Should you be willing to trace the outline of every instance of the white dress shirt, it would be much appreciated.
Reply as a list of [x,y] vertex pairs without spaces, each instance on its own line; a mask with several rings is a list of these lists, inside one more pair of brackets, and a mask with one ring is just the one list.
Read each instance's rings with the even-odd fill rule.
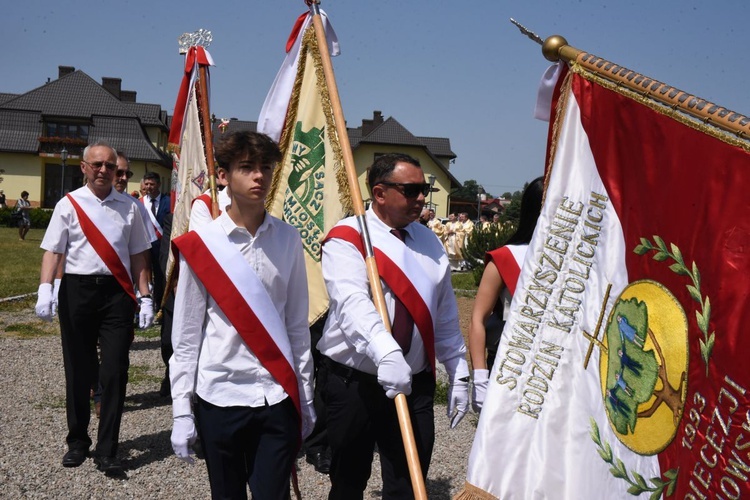
[[149,243],[150,242],[152,243],[158,240],[153,224],[151,223],[149,214],[145,204],[141,202],[128,194],[126,196],[130,196],[140,211],[144,226],[144,230],[146,231]]
[[[204,202],[198,201],[193,203],[190,212],[189,229],[192,230],[202,227],[213,221],[213,218],[210,210]],[[218,191],[217,201],[220,212],[225,212],[227,208],[231,203],[231,200],[228,193],[228,188],[225,187],[223,190]]]
[[[383,356],[400,347],[385,328],[372,301],[365,263],[361,253],[350,243],[341,239],[332,239],[323,244],[322,271],[330,299],[329,314],[322,337],[317,346],[321,353],[337,362],[373,375],[377,373],[377,366]],[[466,349],[459,325],[457,304],[451,282],[451,276],[447,257],[442,246],[429,229],[415,221],[404,228],[407,233],[405,244],[428,278],[434,282],[437,307],[430,311],[433,319],[436,359],[445,365],[450,375],[455,375],[456,368],[465,357]],[[415,375],[430,366],[421,336],[415,324],[410,350],[404,357]],[[382,222],[371,208],[365,214],[373,246],[377,247],[382,238],[396,238],[388,231],[392,229]],[[394,296],[390,288],[381,280],[388,313],[392,321],[395,308]],[[460,376],[468,375],[468,369],[462,366]]]
[[[57,203],[40,247],[57,254],[67,254],[65,261],[65,273],[84,275],[111,275],[112,273],[83,233],[74,207],[66,195]],[[117,192],[113,187],[108,196],[101,201],[86,185],[74,191],[75,195],[95,200],[101,205],[111,222],[119,228],[116,232],[121,237],[109,242],[117,250],[122,250],[129,255],[134,255],[149,249],[151,246],[144,228],[144,223],[135,200],[128,195]],[[129,262],[123,262],[129,272]]]
[[[276,404],[289,396],[247,346],[240,335],[194,273],[185,259],[180,254],[180,274],[176,292],[172,340],[174,353],[169,362],[174,416],[191,414],[190,401],[194,394],[214,405],[224,407],[234,406],[257,407]],[[252,266],[271,298],[286,328],[292,351],[302,406],[313,400],[312,377],[313,368],[310,349],[310,336],[307,319],[308,311],[308,298],[305,267],[301,239],[296,229],[266,213],[264,221],[253,237],[245,228],[238,227],[225,212],[210,224],[219,224],[229,240]]]

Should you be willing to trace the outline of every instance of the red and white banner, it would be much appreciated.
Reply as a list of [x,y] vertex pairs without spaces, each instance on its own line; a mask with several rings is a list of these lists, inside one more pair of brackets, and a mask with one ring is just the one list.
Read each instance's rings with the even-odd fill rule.
[[[171,207],[173,214],[170,238],[176,238],[188,231],[192,202],[206,190],[209,180],[197,100],[196,80],[198,77],[200,64],[206,66],[206,75],[209,75],[208,66],[214,64],[210,54],[203,47],[192,46],[186,55],[184,75],[175,106],[175,113],[170,129],[169,146],[172,151],[173,165],[171,184]],[[173,253],[170,252],[167,267],[167,282],[171,283],[171,276],[175,261]],[[201,105],[208,106],[209,102]]]
[[740,142],[722,134],[710,135],[573,73],[563,95],[564,105],[543,210],[525,260],[497,356],[470,457],[467,484],[460,498],[557,498],[580,499],[617,498],[738,498],[750,494],[750,363],[745,362],[744,326],[750,323],[750,298],[747,281],[750,276],[750,155]]

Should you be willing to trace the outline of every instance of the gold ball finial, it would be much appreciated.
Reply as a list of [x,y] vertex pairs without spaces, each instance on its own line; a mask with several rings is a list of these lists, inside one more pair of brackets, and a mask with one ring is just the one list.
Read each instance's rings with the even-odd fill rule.
[[567,40],[563,37],[558,35],[554,35],[547,38],[544,42],[542,48],[542,52],[544,57],[548,60],[552,62],[556,62],[560,60],[559,52],[562,47],[568,45]]

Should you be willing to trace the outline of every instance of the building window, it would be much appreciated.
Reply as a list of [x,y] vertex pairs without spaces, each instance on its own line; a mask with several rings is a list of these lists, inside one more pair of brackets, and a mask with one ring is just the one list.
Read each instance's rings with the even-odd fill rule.
[[48,122],[45,125],[45,137],[54,137],[67,138],[80,139],[88,141],[89,133],[89,125],[81,124]]

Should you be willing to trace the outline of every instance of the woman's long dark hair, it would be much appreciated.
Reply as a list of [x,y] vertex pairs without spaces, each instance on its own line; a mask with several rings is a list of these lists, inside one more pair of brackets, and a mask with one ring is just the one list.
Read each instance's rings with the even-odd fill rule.
[[529,183],[524,192],[521,199],[520,218],[518,227],[516,231],[505,244],[528,244],[532,237],[538,219],[541,211],[544,181],[544,177],[538,177]]

